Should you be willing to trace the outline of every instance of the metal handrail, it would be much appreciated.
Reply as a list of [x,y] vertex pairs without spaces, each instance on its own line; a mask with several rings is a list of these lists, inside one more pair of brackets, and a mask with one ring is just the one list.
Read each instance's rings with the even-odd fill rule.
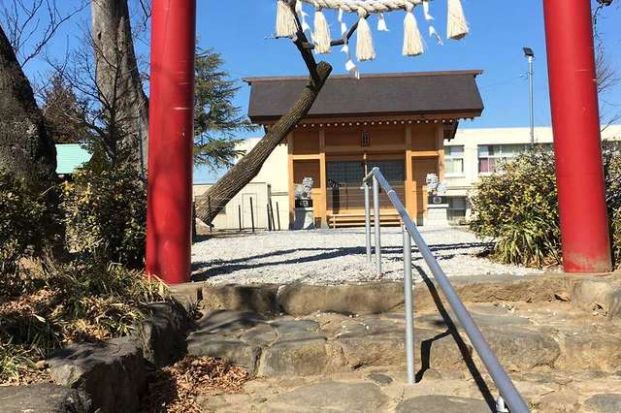
[[[526,413],[530,411],[526,403],[485,339],[470,313],[465,306],[420,233],[416,225],[412,220],[398,196],[377,166],[363,179],[364,193],[368,193],[368,181],[372,178],[376,240],[375,250],[378,271],[381,275],[381,254],[379,210],[379,186],[385,191],[392,204],[399,214],[404,224],[404,229],[414,241],[451,307],[493,380],[500,393],[502,399],[498,399],[498,406],[503,406],[505,401],[512,413]],[[407,331],[406,335],[408,351],[408,376],[412,380],[413,362],[413,334],[411,276],[411,262],[409,258],[411,251],[404,239],[404,256],[406,274],[405,281]],[[367,251],[370,251],[370,213],[366,212]],[[365,210],[370,211],[369,197],[365,196]]]

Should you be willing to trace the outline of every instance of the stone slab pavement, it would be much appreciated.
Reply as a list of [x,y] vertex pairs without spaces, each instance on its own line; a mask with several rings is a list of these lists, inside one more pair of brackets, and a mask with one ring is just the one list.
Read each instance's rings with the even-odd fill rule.
[[[498,393],[463,331],[451,323],[451,312],[447,310],[448,319],[431,310],[418,312],[415,321],[415,364],[418,383],[409,386],[405,379],[404,315],[398,312],[355,316],[321,312],[301,317],[283,316],[267,319],[252,313],[221,311],[210,314],[199,321],[197,330],[188,337],[188,349],[191,354],[226,358],[248,369],[255,377],[239,394],[214,394],[201,396],[200,403],[206,412],[289,412],[295,413],[386,412],[490,412]],[[597,313],[586,312],[566,302],[559,301],[547,303],[478,303],[468,305],[484,335],[534,412],[618,412],[621,401],[621,330],[617,322]]]
[[[232,413],[244,412],[255,413],[348,413],[354,412],[367,413],[484,413],[495,412],[495,398],[498,394],[493,388],[485,395],[473,380],[446,379],[430,376],[413,385],[405,383],[402,370],[374,368],[324,377],[270,378],[258,379],[247,383],[242,393],[232,394],[212,394],[200,396],[197,401],[203,412]],[[549,373],[543,374],[524,375],[515,381],[517,388],[527,400],[533,413],[618,413],[621,405],[621,382],[618,378],[571,375]]]

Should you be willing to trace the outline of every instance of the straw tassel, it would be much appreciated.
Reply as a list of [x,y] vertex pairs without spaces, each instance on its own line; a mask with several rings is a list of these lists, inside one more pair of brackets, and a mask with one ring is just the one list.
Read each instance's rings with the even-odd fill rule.
[[276,37],[290,37],[294,36],[297,32],[297,26],[295,17],[288,3],[282,0],[278,0],[277,3],[276,33]]
[[457,40],[461,39],[466,36],[469,32],[468,25],[464,13],[462,5],[460,0],[448,0],[448,10],[447,37],[451,39]]
[[315,13],[314,22],[314,35],[313,35],[315,46],[315,51],[320,54],[330,53],[331,45],[331,37],[330,28],[321,8],[318,8]]
[[373,42],[371,30],[368,22],[366,18],[368,13],[364,9],[360,9],[358,13],[359,17],[357,32],[356,57],[360,61],[366,61],[375,59],[376,55]]
[[413,12],[414,7],[409,2],[406,6],[406,15],[404,21],[404,38],[402,54],[405,56],[416,56],[423,53],[424,49],[421,33],[420,33],[416,19]]

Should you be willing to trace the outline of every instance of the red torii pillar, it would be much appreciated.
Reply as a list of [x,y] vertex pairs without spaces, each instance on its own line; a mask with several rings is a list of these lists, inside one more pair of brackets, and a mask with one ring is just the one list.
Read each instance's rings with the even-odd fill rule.
[[551,105],[562,238],[563,264],[565,272],[586,273],[598,273],[612,271],[602,159],[600,128],[591,8],[590,0],[544,0],[544,6]]
[[146,272],[157,276],[167,283],[174,284],[189,281],[191,266],[192,172],[194,89],[194,70],[196,31],[196,0],[153,0],[152,11],[149,148],[148,155],[148,186]]

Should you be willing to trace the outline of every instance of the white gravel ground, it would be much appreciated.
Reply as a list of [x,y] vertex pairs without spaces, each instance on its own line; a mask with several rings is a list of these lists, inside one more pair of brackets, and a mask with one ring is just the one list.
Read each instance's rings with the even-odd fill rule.
[[[213,237],[195,244],[192,251],[193,272],[195,280],[205,280],[214,284],[237,283],[241,284],[288,283],[299,281],[311,284],[336,284],[346,282],[389,280],[401,280],[403,275],[402,234],[400,228],[382,228],[383,264],[384,275],[377,276],[374,265],[366,261],[365,237],[364,228],[300,231],[266,232]],[[441,229],[421,228],[421,232],[448,276],[487,275],[494,274],[526,275],[541,272],[534,269],[500,264],[475,256],[483,250],[486,244],[470,232],[460,228]],[[413,264],[428,273],[428,268],[415,248],[413,255]],[[414,275],[419,277],[415,269]]]

